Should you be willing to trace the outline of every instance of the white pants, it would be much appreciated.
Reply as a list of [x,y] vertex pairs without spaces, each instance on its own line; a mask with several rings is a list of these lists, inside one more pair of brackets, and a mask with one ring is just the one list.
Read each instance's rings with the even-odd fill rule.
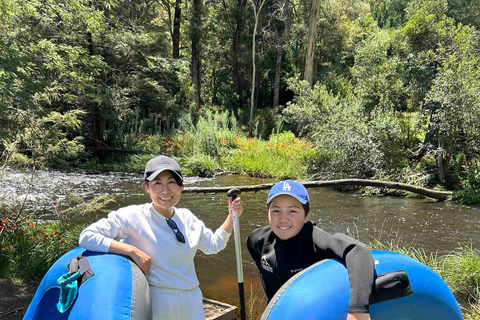
[[198,287],[191,290],[180,290],[160,288],[152,286],[150,286],[151,297],[153,317],[153,320],[205,320],[203,305],[203,299],[201,290]]

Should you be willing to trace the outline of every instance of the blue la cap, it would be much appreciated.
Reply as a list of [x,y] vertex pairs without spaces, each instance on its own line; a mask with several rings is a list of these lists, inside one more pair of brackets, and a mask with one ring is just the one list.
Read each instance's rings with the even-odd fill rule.
[[282,195],[289,195],[295,198],[303,204],[309,203],[309,196],[307,191],[305,187],[299,182],[289,179],[288,180],[284,180],[277,183],[273,185],[273,186],[270,190],[267,201],[267,205],[276,197]]

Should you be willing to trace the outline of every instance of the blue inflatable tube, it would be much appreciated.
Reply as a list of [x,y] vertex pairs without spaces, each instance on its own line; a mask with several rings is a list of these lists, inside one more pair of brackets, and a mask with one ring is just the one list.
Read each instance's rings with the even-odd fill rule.
[[[68,252],[56,261],[46,274],[39,286],[25,315],[24,320],[36,319],[41,320],[74,319],[129,320],[151,319],[152,315],[149,286],[146,278],[138,267],[127,258],[119,255],[91,252],[79,247]],[[78,280],[78,289],[77,294],[70,307],[62,313],[58,310],[57,305],[59,301],[60,287],[56,281],[63,275],[67,274],[72,267],[79,267],[83,274]]]
[[[377,275],[376,288],[370,303],[371,320],[461,320],[463,317],[458,304],[452,293],[446,284],[435,272],[425,265],[400,253],[374,250],[372,252],[375,262],[375,270]],[[350,296],[350,289],[347,271],[343,264],[333,260],[326,260],[313,265],[292,277],[288,282],[283,285],[269,303],[261,319],[266,320],[314,319],[329,320],[345,320],[347,315]]]

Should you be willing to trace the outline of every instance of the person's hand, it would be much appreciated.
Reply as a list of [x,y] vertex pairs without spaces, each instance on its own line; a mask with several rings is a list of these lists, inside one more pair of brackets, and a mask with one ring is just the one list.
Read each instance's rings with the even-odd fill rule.
[[132,250],[130,254],[130,256],[135,263],[136,263],[145,275],[146,276],[148,275],[151,265],[151,260],[150,256],[145,253],[137,248],[133,246],[132,245]]
[[240,201],[241,201],[241,198],[236,198],[236,199],[232,201],[230,197],[229,202],[229,213],[232,214],[234,213],[232,212],[237,212],[239,217],[240,217],[243,212],[243,207]]
[[346,320],[371,320],[369,313],[348,313],[347,318]]

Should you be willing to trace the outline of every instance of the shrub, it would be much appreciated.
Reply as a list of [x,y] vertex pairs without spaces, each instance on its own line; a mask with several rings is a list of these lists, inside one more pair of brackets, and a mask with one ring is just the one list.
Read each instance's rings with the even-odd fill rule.
[[68,251],[77,246],[79,234],[83,228],[82,226],[71,226],[55,222],[40,224],[29,219],[17,223],[13,218],[0,213],[0,276],[5,278],[18,279],[29,282],[38,282],[58,258]]
[[85,214],[104,210],[105,206],[115,200],[110,196],[98,196],[87,202],[79,197],[69,197],[70,203],[75,205],[67,209],[56,212],[58,220],[49,222],[42,219],[33,220],[34,212],[26,219],[17,219],[14,208],[4,205],[0,205],[0,277],[38,283],[54,262],[65,253],[77,246],[80,232],[85,228],[84,224],[74,225],[70,223],[72,216],[78,217]]
[[455,183],[456,190],[452,196],[452,200],[459,202],[470,204],[480,203],[480,168],[478,164],[474,162],[465,170],[460,170],[459,175],[458,182]]

